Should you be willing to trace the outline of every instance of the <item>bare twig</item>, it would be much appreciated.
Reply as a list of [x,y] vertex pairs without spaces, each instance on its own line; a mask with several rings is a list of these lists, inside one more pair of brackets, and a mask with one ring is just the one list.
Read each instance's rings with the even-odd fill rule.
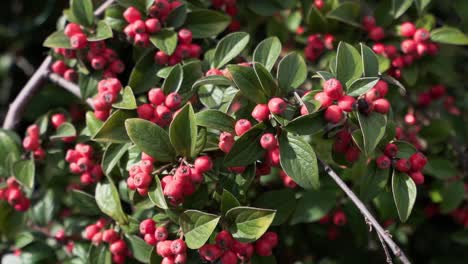
[[[7,113],[2,127],[9,130],[13,129],[19,122],[26,106],[32,98],[37,92],[40,88],[43,83],[45,78],[48,78],[53,75],[48,75],[48,69],[52,61],[51,56],[47,56],[36,71],[28,81],[14,100],[10,105]],[[95,10],[94,15],[97,16],[101,15],[106,9],[116,1],[114,0],[107,0],[100,6]],[[67,88],[61,85],[62,87]]]
[[383,239],[381,235],[378,232],[377,235],[379,239],[383,249],[386,256],[386,260],[388,264],[393,264],[392,258]]
[[[59,86],[60,86],[74,95],[79,98],[84,99],[81,95],[80,88],[79,86],[63,78],[57,74],[49,72],[48,72],[47,76],[50,81],[55,84]],[[86,102],[90,108],[94,109],[92,101],[93,100],[89,98],[85,100],[87,101]]]
[[398,257],[403,264],[409,264],[411,263],[408,259],[404,253],[399,247],[391,238],[388,234],[382,227],[362,202],[346,184],[327,163],[322,160],[318,158],[324,169],[326,173],[330,176],[352,201],[363,215],[375,229],[379,236],[381,236],[386,243],[390,248],[395,256]]

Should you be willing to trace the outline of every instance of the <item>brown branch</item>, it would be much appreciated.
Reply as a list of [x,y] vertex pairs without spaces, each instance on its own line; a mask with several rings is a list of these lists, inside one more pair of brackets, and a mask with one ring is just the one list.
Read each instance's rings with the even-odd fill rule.
[[[27,105],[32,98],[40,89],[43,83],[45,78],[49,78],[48,69],[50,67],[52,60],[52,56],[47,56],[36,71],[28,81],[14,100],[10,105],[3,124],[3,129],[12,130],[18,124]],[[109,6],[113,4],[115,0],[107,0],[100,6],[95,10],[94,15],[97,16],[101,15]],[[61,85],[64,88],[71,92],[72,90],[67,89],[68,85],[65,87]]]
[[362,202],[356,195],[326,162],[318,158],[323,167],[325,171],[337,184],[345,193],[355,205],[366,219],[368,219],[368,223],[371,224],[378,234],[385,242],[390,248],[395,256],[398,257],[403,264],[412,264],[408,259],[404,253],[399,247],[391,238],[389,235],[382,227]]

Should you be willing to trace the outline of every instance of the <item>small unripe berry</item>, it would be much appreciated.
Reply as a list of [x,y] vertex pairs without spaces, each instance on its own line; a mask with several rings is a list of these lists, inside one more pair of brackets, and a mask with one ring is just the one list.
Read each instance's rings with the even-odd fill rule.
[[324,92],[320,92],[314,95],[314,100],[320,102],[322,110],[323,109],[325,109],[329,107],[333,102],[333,100]]
[[407,159],[401,158],[395,163],[395,167],[398,171],[403,172],[407,172],[411,169],[411,165]]
[[253,118],[259,122],[265,121],[269,119],[270,112],[267,105],[265,104],[258,104],[253,110],[251,115],[252,115]]
[[261,147],[267,150],[271,150],[277,147],[278,146],[278,142],[274,134],[270,133],[266,133],[261,137],[260,141]]
[[373,102],[374,110],[379,113],[383,114],[387,114],[390,108],[390,104],[388,100],[384,98],[380,98],[382,99],[378,99]]
[[416,31],[416,27],[415,27],[414,23],[410,22],[404,22],[400,27],[400,34],[405,37],[413,37]]
[[203,173],[212,169],[213,167],[213,163],[210,157],[208,156],[199,156],[194,162],[194,166],[199,172]]
[[333,78],[326,81],[323,86],[323,91],[333,100],[339,100],[343,95],[343,88],[339,80]]
[[340,107],[336,105],[332,105],[328,107],[325,112],[325,119],[329,122],[335,124],[339,123],[342,119],[343,117],[343,113]]
[[235,125],[235,131],[237,136],[241,136],[249,130],[252,126],[250,121],[246,119],[241,119],[237,121]]
[[287,106],[286,102],[282,99],[277,97],[270,99],[268,103],[268,108],[271,113],[275,114],[280,115],[284,113],[287,107]]
[[376,159],[376,161],[377,167],[381,169],[388,169],[391,165],[391,159],[384,155],[381,156]]

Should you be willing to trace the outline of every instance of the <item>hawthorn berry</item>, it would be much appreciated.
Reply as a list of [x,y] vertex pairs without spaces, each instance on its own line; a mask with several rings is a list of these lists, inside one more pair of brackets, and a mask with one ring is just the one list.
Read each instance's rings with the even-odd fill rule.
[[169,109],[174,110],[180,107],[182,101],[182,97],[176,92],[175,92],[168,94],[165,100],[165,104]]
[[169,240],[158,242],[156,248],[157,254],[163,257],[171,257],[173,254],[171,248],[172,241]]
[[278,142],[274,134],[270,133],[267,133],[263,134],[260,140],[261,147],[267,150],[271,150],[277,147],[278,146]]
[[79,33],[83,33],[83,32],[80,25],[75,23],[70,23],[65,26],[64,31],[65,35],[69,37],[70,38],[75,35]]
[[277,97],[270,99],[268,103],[268,108],[270,112],[274,114],[281,115],[286,111],[287,106],[286,102],[282,99]]
[[174,180],[178,180],[179,179],[183,181],[186,181],[190,179],[191,173],[190,167],[183,165],[182,165],[177,168],[175,173],[173,177],[174,177]]
[[337,104],[342,111],[347,112],[352,112],[354,104],[355,104],[356,100],[354,97],[346,95],[339,99]]
[[117,233],[114,229],[108,229],[103,232],[102,239],[103,241],[108,243],[112,243],[118,240],[119,239],[119,235]]
[[199,156],[194,162],[194,166],[196,170],[202,173],[206,172],[212,169],[213,167],[213,163],[210,157],[208,156]]
[[402,172],[406,172],[410,171],[411,167],[411,166],[410,162],[406,159],[405,158],[401,158],[395,163],[395,167],[398,171]]
[[411,168],[412,171],[419,171],[423,169],[427,163],[427,158],[420,152],[418,152],[409,157],[409,161]]
[[88,42],[87,40],[87,36],[85,34],[81,33],[76,33],[78,34],[74,34],[70,39],[70,45],[71,45],[73,49],[82,49],[86,47]]
[[127,250],[127,246],[125,242],[121,239],[120,239],[116,241],[112,243],[111,243],[109,248],[111,253],[114,255],[121,255],[125,254]]
[[181,239],[177,239],[173,241],[172,241],[170,246],[171,250],[174,255],[185,253],[187,249],[186,243]]
[[180,42],[180,43],[185,44],[190,44],[192,41],[192,32],[190,30],[186,29],[180,29],[178,33],[178,38]]
[[166,240],[168,236],[168,232],[166,228],[163,226],[159,226],[161,227],[157,227],[154,233],[154,237],[155,237],[157,241],[164,241]]
[[377,167],[381,169],[388,169],[391,165],[391,159],[384,155],[380,156],[379,156],[376,160]]
[[126,21],[131,24],[138,20],[141,20],[141,13],[135,7],[131,6],[124,11],[123,16]]
[[139,226],[139,230],[141,234],[147,234],[154,233],[156,229],[156,223],[151,219],[146,219],[142,221]]
[[342,119],[343,117],[343,113],[341,109],[338,105],[330,105],[325,111],[325,119],[329,122],[335,124],[339,123]]
[[331,78],[325,82],[323,86],[323,90],[327,95],[330,99],[335,100],[339,100],[343,95],[343,88],[339,80],[335,79],[336,78]]
[[423,42],[429,39],[430,37],[430,33],[426,29],[422,28],[415,30],[413,37],[414,41],[416,41],[418,43]]
[[217,260],[221,257],[223,253],[221,249],[218,246],[210,244],[206,244],[199,249],[199,254],[203,260],[212,262]]
[[386,145],[384,150],[384,154],[389,157],[392,158],[396,156],[398,152],[398,148],[396,144],[390,143]]
[[246,119],[241,119],[237,121],[235,125],[235,131],[237,136],[241,136],[249,130],[252,126],[250,121]]
[[405,22],[401,24],[400,29],[400,34],[405,37],[413,37],[416,31],[416,26],[411,22]]
[[57,74],[62,76],[68,68],[68,67],[65,63],[65,62],[61,60],[58,60],[52,64],[51,68],[53,72]]
[[373,40],[374,41],[378,41],[382,40],[385,36],[385,33],[383,28],[381,27],[375,27],[369,31],[369,38]]
[[225,251],[223,255],[221,256],[220,263],[223,264],[237,264],[237,257],[235,253],[231,251]]
[[257,105],[256,105],[251,114],[253,118],[259,122],[261,122],[265,121],[269,119],[270,111],[267,105],[265,104],[259,104]]
[[320,102],[322,110],[323,109],[325,109],[329,107],[333,102],[333,100],[324,92],[320,92],[314,95],[314,100]]
[[387,99],[383,98],[382,98],[375,100],[373,103],[373,107],[376,112],[383,114],[387,114],[390,108],[390,104]]
[[424,183],[425,179],[424,175],[419,171],[412,171],[414,172],[410,172],[409,175],[415,183],[416,185],[420,185]]
[[228,231],[224,230],[217,234],[216,239],[215,237],[216,244],[218,247],[224,250],[227,250],[231,248],[234,244],[234,239],[230,233]]

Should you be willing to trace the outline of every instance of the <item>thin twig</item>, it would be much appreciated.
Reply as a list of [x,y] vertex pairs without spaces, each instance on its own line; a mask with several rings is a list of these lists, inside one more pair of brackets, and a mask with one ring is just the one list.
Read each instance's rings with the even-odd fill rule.
[[[47,76],[50,81],[55,84],[59,86],[60,86],[74,95],[79,98],[84,99],[86,99],[81,96],[80,88],[79,86],[65,79],[57,74],[49,72],[48,72]],[[90,108],[94,109],[92,101],[93,100],[89,98],[85,100],[87,101],[86,102]]]
[[368,219],[370,223],[391,249],[394,255],[398,257],[403,264],[412,264],[408,259],[404,253],[399,247],[391,238],[388,234],[382,227],[362,202],[354,193],[344,182],[328,164],[319,158],[318,158],[324,169],[326,173],[330,176],[352,201],[363,215],[364,217]]
[[377,235],[381,243],[383,249],[386,256],[386,260],[388,264],[393,264],[392,258],[383,239],[381,235],[377,232]]

